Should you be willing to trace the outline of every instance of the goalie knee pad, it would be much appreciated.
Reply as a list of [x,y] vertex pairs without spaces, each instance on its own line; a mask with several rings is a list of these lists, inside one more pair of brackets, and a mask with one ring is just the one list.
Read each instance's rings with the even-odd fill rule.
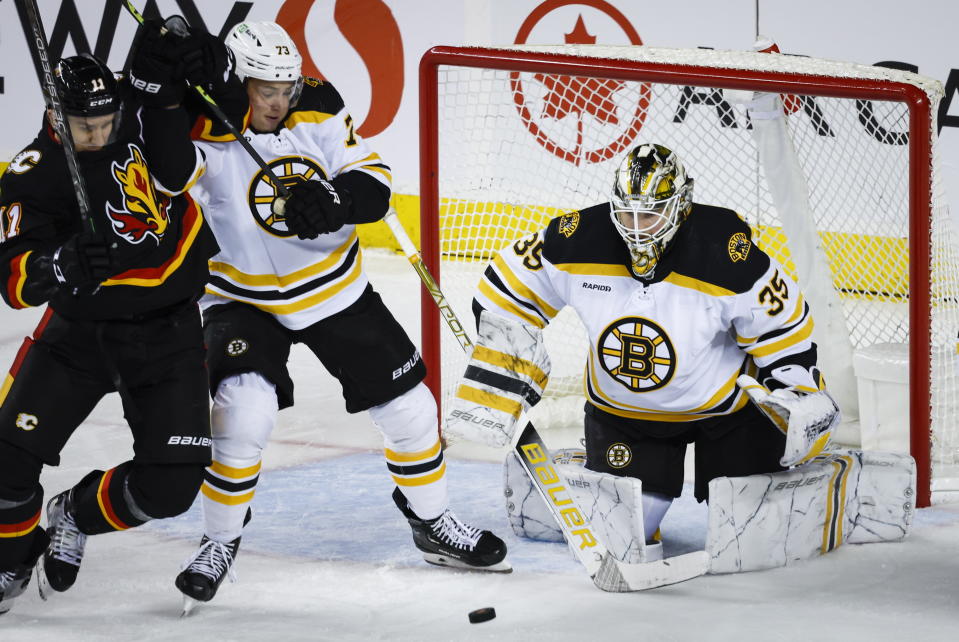
[[278,401],[274,385],[257,372],[249,372],[224,378],[220,383],[214,397],[211,418],[214,447],[214,460],[233,466],[243,467],[259,461],[260,453],[266,445],[275,426],[278,409]]
[[[661,548],[651,547],[647,551],[643,512],[645,501],[640,480],[633,478],[616,476],[584,469],[586,453],[579,449],[562,449],[551,454],[556,472],[566,481],[565,488],[585,516],[590,520],[593,530],[613,556],[623,562],[634,563],[652,561],[651,556],[661,555]],[[504,462],[504,481],[508,515],[513,529],[518,536],[547,541],[563,541],[563,534],[545,500],[530,480],[515,453],[511,451]],[[654,500],[652,506],[659,514],[656,526],[664,513],[661,502]],[[556,497],[557,506],[563,503],[563,498]]]
[[780,567],[829,552],[842,544],[900,540],[906,536],[914,514],[915,462],[909,455],[849,450],[833,452],[787,471],[744,477],[722,477],[710,481],[710,499],[706,550],[710,556],[710,573],[726,573]]

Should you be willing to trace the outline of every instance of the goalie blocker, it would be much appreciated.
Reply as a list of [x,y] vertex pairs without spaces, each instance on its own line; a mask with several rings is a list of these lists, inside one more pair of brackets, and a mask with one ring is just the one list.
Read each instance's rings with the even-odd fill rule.
[[[706,550],[710,559],[709,572],[715,574],[758,570],[785,566],[824,554],[844,544],[902,540],[908,532],[914,512],[915,464],[909,455],[848,450],[829,453],[787,471],[743,477],[719,477],[710,482]],[[644,537],[641,481],[584,469],[585,451],[567,448],[551,453],[555,468],[613,557],[625,563],[649,562],[662,558],[661,544],[648,546]],[[541,496],[533,486],[513,451],[504,460],[504,491],[509,519],[515,535],[535,540],[563,542],[563,533]]]

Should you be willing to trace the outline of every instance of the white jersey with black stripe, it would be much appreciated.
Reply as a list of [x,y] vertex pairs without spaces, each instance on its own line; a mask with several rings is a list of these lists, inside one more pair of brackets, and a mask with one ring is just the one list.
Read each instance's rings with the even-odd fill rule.
[[[310,240],[300,239],[289,231],[283,218],[270,210],[277,191],[245,149],[230,136],[201,136],[195,142],[205,158],[204,172],[192,191],[204,206],[206,216],[221,249],[210,263],[211,278],[200,304],[204,308],[234,300],[254,306],[273,315],[283,326],[297,331],[348,307],[360,296],[369,283],[360,263],[362,258],[355,225],[348,224],[336,232]],[[353,121],[332,85],[306,78],[302,97],[275,133],[258,133],[248,128],[243,134],[281,180],[291,183],[318,178],[331,180],[346,172],[363,172],[390,188],[391,171],[353,130]]]
[[489,265],[474,297],[485,310],[542,328],[566,305],[573,307],[586,328],[590,346],[585,381],[587,401],[604,411],[625,418],[680,422],[727,414],[744,407],[748,398],[736,385],[737,375],[811,350],[812,318],[797,285],[780,265],[752,243],[748,226],[731,210],[697,204],[649,281],[634,277],[629,268],[629,252],[610,221],[608,203],[554,219],[546,229],[504,248]]

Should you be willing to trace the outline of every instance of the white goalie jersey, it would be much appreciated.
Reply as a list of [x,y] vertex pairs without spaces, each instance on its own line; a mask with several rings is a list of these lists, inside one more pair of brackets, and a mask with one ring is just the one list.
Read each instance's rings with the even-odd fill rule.
[[[323,234],[312,240],[300,239],[288,229],[283,218],[272,213],[271,204],[279,192],[257,164],[231,135],[213,136],[208,129],[194,132],[195,143],[206,160],[203,174],[192,191],[205,207],[206,217],[220,245],[220,251],[210,262],[211,275],[201,307],[238,300],[274,315],[280,323],[291,330],[303,329],[351,305],[369,284],[361,265],[361,253],[355,225],[347,224],[335,233]],[[258,133],[248,128],[243,134],[281,181],[291,183],[318,177],[329,181],[346,172],[362,172],[390,188],[391,171],[358,135],[338,93],[330,84],[306,77],[301,97],[277,133]]]
[[786,359],[808,366],[815,355],[810,337],[814,323],[797,285],[781,266],[752,243],[748,226],[731,210],[696,203],[649,281],[632,276],[628,250],[612,224],[608,203],[554,218],[546,229],[502,249],[486,269],[475,296],[475,303],[496,314],[542,328],[566,305],[573,307],[586,328],[590,347],[586,367],[585,392],[588,402],[600,410],[623,418],[669,422],[685,422],[735,412],[749,401],[736,382],[738,376]]

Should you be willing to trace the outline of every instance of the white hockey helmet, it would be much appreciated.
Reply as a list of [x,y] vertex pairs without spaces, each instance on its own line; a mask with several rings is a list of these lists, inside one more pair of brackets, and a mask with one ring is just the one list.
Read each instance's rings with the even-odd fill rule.
[[302,89],[302,59],[293,40],[281,26],[272,21],[246,21],[237,24],[230,30],[225,39],[225,43],[234,54],[237,76],[242,80],[249,78],[280,82],[295,82],[291,105],[295,104]]
[[628,153],[616,170],[611,203],[611,218],[615,227],[626,243],[631,255],[633,272],[639,277],[651,278],[655,266],[668,247],[691,208],[693,182],[675,153],[662,145],[642,144]]

